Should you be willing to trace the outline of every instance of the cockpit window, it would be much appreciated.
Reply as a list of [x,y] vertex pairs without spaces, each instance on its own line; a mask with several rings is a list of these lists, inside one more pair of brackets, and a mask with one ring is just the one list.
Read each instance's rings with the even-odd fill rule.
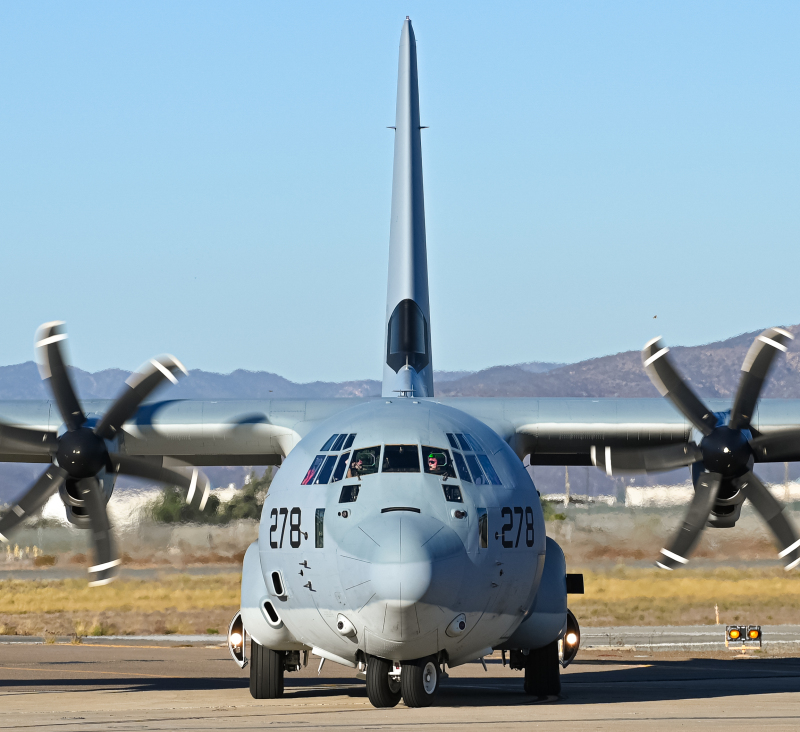
[[475,455],[468,454],[464,456],[469,466],[473,478],[473,482],[477,485],[485,485],[489,483],[483,474],[481,468]]
[[344,441],[347,439],[348,435],[346,434],[340,434],[337,439],[334,443],[330,450],[334,452],[338,452],[342,449]]
[[424,471],[426,473],[454,478],[456,477],[455,472],[449,450],[435,447],[423,446],[422,448]]
[[317,474],[325,459],[325,455],[317,455],[314,459],[302,482],[302,485],[308,485],[312,484]]
[[463,434],[455,434],[456,437],[462,449],[466,451],[470,451],[472,449]]
[[338,434],[335,434],[330,437],[322,447],[321,450],[323,452],[329,451],[334,442],[336,441],[339,436]]
[[463,456],[459,452],[454,452],[453,454],[460,478],[463,481],[471,483],[472,481],[470,474]]
[[332,483],[340,481],[343,479],[347,465],[350,456],[349,452],[340,456],[338,463],[332,477],[331,481]]
[[342,449],[348,449],[351,447],[356,436],[356,434],[349,434],[346,439],[343,446],[342,445]]
[[451,433],[446,433],[446,435],[450,444],[452,448],[457,449],[461,448],[460,447],[453,434]]
[[378,472],[381,448],[377,446],[366,448],[358,449],[354,451],[352,460],[347,475],[348,478],[355,478]]
[[316,484],[327,484],[337,460],[337,456],[328,456],[319,472],[315,481],[313,482]]
[[386,473],[395,472],[420,472],[419,449],[417,445],[385,445],[382,472]]
[[483,454],[479,454],[477,457],[483,469],[491,484],[500,486],[501,482],[488,457]]

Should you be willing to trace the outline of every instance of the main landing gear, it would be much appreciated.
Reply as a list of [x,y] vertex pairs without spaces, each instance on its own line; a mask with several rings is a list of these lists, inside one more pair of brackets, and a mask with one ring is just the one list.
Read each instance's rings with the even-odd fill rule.
[[554,641],[548,645],[538,649],[531,649],[526,656],[520,651],[511,651],[511,667],[524,669],[524,693],[540,698],[544,698],[559,695],[561,690],[560,673],[561,664],[559,658],[558,641]]
[[261,645],[251,638],[250,677],[250,693],[254,699],[273,699],[283,696],[284,688],[285,652],[272,650]]
[[407,707],[425,707],[432,705],[439,687],[440,672],[436,656],[401,663],[400,677],[394,672],[394,664],[390,661],[372,656],[368,657],[366,674],[368,697],[373,706],[380,708],[395,707],[402,698]]

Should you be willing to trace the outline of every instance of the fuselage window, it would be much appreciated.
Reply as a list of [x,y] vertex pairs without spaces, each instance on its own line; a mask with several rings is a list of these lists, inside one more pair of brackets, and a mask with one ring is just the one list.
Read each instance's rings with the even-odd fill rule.
[[471,477],[468,470],[466,463],[461,453],[455,452],[453,453],[454,457],[456,466],[458,470],[459,476],[461,479],[463,481],[471,483],[472,481]]
[[475,455],[467,454],[465,458],[469,466],[473,478],[473,482],[477,485],[484,485],[490,483],[483,474],[481,468]]
[[326,442],[321,449],[322,452],[330,451],[331,447],[336,440],[339,436],[338,434],[334,434]]
[[317,455],[314,459],[302,482],[302,485],[308,485],[312,484],[322,464],[325,459],[325,455]]
[[359,485],[349,485],[343,486],[340,494],[339,503],[347,503],[356,501],[359,493]]
[[319,472],[317,478],[314,482],[317,484],[327,484],[337,460],[337,456],[328,456],[325,460],[325,462]]
[[347,439],[348,435],[346,434],[341,434],[330,449],[330,451],[336,452],[340,451],[343,447],[343,442]]
[[350,449],[356,436],[356,434],[349,434],[346,439],[344,444],[341,448],[345,450]]
[[462,503],[463,501],[461,491],[459,486],[453,485],[443,484],[442,486],[444,493],[446,502],[457,502]]
[[423,446],[422,448],[424,471],[426,473],[443,476],[450,478],[455,478],[455,472],[449,450],[435,447]]
[[420,472],[419,449],[417,445],[385,445],[382,472],[386,473],[397,472],[402,472],[406,473],[415,472]]
[[470,451],[471,449],[470,445],[466,440],[463,434],[457,434],[455,435],[462,449],[466,451]]
[[347,462],[350,456],[349,452],[341,455],[335,470],[331,481],[332,483],[337,482],[342,480],[345,474],[345,470],[347,466]]
[[347,475],[348,478],[356,478],[366,475],[378,473],[381,448],[377,446],[366,448],[358,449],[354,451],[352,460]]
[[488,516],[486,508],[477,508],[479,536],[479,548],[488,548],[488,537],[489,533],[488,520]]
[[324,548],[324,518],[325,508],[317,508],[315,512],[315,548]]
[[457,449],[461,448],[455,438],[454,434],[450,433],[446,433],[446,435],[450,444],[452,448]]
[[489,459],[486,455],[480,454],[477,457],[489,481],[494,485],[500,485],[501,482]]

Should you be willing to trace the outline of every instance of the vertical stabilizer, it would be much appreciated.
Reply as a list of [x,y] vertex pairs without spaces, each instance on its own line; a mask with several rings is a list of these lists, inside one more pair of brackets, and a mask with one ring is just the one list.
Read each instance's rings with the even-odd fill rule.
[[383,380],[382,396],[433,396],[433,378],[422,165],[416,45],[411,21],[406,17],[401,34],[398,76],[390,235],[390,242]]

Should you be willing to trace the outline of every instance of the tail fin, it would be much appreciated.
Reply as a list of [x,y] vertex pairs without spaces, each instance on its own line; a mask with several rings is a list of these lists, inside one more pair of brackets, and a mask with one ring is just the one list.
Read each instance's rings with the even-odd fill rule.
[[411,22],[407,16],[402,29],[399,59],[390,236],[389,268],[387,298],[385,356],[382,390],[382,396],[433,396],[433,377],[424,203],[416,45]]

